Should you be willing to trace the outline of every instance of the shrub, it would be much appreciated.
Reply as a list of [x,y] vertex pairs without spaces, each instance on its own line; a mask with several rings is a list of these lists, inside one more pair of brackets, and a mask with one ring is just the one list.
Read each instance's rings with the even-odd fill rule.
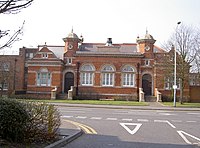
[[54,105],[38,102],[26,102],[26,109],[29,114],[30,117],[28,123],[27,121],[27,125],[26,130],[27,130],[26,135],[28,142],[41,142],[55,140],[57,137],[58,139],[59,131],[60,130],[58,130],[61,123],[60,118],[60,114],[58,110],[54,106]]
[[54,106],[54,105],[37,102],[18,101],[13,99],[0,99],[0,138],[10,141],[15,142],[26,142],[24,143],[42,142],[53,141],[57,139],[59,135],[59,130],[58,130],[61,123],[60,118],[60,114],[58,110]]
[[20,142],[24,141],[26,129],[25,128],[26,124],[29,119],[29,116],[25,109],[23,104],[15,100],[1,98],[0,101],[0,137],[9,141],[16,142]]

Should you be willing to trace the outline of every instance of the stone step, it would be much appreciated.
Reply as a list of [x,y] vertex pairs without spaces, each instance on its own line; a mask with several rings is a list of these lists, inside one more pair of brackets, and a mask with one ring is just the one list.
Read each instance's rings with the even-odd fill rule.
[[57,99],[65,100],[68,99],[68,94],[64,93],[61,93],[57,95]]
[[145,102],[156,102],[157,100],[158,99],[154,96],[145,96]]

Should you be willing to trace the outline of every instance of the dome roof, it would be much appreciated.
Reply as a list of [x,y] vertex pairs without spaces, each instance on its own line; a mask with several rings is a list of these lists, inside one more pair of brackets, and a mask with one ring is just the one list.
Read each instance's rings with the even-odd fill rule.
[[69,33],[67,38],[78,38],[78,37],[75,33],[71,32],[72,33]]
[[73,34],[73,29],[72,29],[71,33],[69,33],[67,37],[63,38],[63,41],[66,42],[68,38],[69,39],[75,39],[79,40],[78,36],[74,33]]
[[138,42],[136,43],[149,42],[154,44],[156,41],[153,37],[153,36],[149,34],[147,30],[146,29],[146,34],[141,38],[138,36],[136,40]]
[[149,39],[154,40],[153,36],[147,33],[144,38],[145,39]]

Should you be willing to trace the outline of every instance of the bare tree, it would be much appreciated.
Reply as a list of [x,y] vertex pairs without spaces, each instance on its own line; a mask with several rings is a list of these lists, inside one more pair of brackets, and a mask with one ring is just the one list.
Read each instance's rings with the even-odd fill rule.
[[[183,95],[185,86],[188,85],[189,77],[189,72],[193,69],[195,69],[195,64],[194,64],[198,56],[199,46],[198,40],[200,36],[200,35],[197,29],[191,26],[184,25],[180,25],[175,31],[172,35],[170,39],[164,44],[164,48],[169,50],[173,45],[175,49],[176,47],[177,55],[177,77],[179,82],[177,83],[180,83],[180,102],[183,103]],[[173,60],[173,54],[170,55],[172,61],[171,64],[168,63],[167,69],[172,69],[169,71],[172,71],[174,65]],[[173,72],[169,72],[172,74],[173,74]]]
[[[0,0],[0,14],[14,14],[19,13],[22,9],[26,8],[32,4],[33,0],[2,0],[2,1]],[[11,35],[10,36],[10,32],[9,28],[8,30],[1,30],[0,28],[0,40],[4,38],[9,36],[9,39],[2,43],[0,43],[0,50],[6,47],[10,47],[13,43],[20,40],[19,35],[21,35],[23,32],[23,27],[25,22],[23,22],[22,26],[17,29],[17,31],[16,31]]]
[[30,6],[33,1],[34,0],[3,0],[1,1],[0,2],[0,14],[3,13],[9,14],[10,13],[19,13],[21,9],[28,8],[26,7]]

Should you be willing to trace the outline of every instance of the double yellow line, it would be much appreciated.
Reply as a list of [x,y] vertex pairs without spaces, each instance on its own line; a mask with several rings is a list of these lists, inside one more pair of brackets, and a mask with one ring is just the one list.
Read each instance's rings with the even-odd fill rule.
[[85,133],[90,134],[97,134],[97,132],[92,128],[86,125],[76,122],[69,120],[64,120],[66,119],[62,120],[65,121],[75,125],[76,126],[81,128]]

